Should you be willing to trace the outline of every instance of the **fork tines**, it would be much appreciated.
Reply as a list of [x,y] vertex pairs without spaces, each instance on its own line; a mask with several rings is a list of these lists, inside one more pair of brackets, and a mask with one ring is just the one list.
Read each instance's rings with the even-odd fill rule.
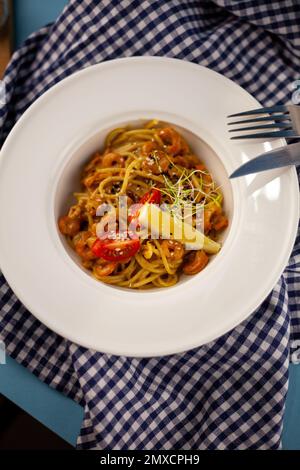
[[[295,132],[293,129],[293,125],[288,107],[283,105],[277,105],[277,106],[261,108],[233,114],[229,115],[228,118],[239,118],[246,117],[246,119],[232,121],[227,124],[231,126],[234,125],[239,126],[228,131],[230,132],[245,132],[244,134],[232,136],[231,140],[240,139],[271,138],[274,137],[295,137]],[[250,131],[260,131],[253,133],[247,133]],[[255,124],[248,126],[243,126],[246,124]],[[268,116],[261,116],[265,114]],[[255,123],[259,123],[256,126]]]

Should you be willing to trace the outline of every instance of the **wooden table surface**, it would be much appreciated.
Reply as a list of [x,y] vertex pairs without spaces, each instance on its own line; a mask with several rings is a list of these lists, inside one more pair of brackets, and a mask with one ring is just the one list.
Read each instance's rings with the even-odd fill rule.
[[[0,78],[2,78],[7,65],[10,59],[12,53],[13,41],[13,21],[12,4],[12,0],[8,0],[9,15],[5,25],[0,32]],[[0,13],[2,16],[3,10],[3,4],[1,0],[0,5]]]

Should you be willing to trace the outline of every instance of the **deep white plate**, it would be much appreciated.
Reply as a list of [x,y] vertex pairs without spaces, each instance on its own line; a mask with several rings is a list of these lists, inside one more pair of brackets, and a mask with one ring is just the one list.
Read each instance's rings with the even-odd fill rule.
[[[103,352],[132,356],[152,356],[180,352],[203,344],[227,332],[246,318],[264,299],[272,289],[287,263],[294,243],[298,221],[298,184],[294,167],[230,181],[227,177],[235,168],[263,151],[283,145],[282,141],[238,143],[229,140],[226,125],[226,115],[257,107],[257,101],[234,83],[209,69],[179,60],[146,57],[120,59],[88,68],[59,83],[35,102],[20,119],[8,138],[1,152],[0,167],[0,265],[7,280],[24,305],[42,322],[61,335],[77,343]],[[70,201],[70,194],[78,182],[80,167],[92,152],[102,146],[104,136],[110,129],[121,124],[154,117],[170,122],[187,130],[186,136],[223,187],[230,224],[222,250],[204,271],[172,288],[141,292],[119,289],[97,282],[83,270],[58,233],[55,221]]]

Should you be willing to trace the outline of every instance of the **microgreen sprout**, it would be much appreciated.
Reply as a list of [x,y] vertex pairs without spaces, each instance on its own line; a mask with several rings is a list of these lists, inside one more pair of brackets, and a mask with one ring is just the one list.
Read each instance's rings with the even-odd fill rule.
[[[175,183],[167,176],[163,173],[162,175],[164,179],[165,187],[160,189],[161,193],[167,196],[171,203],[170,206],[174,208],[182,209],[184,205],[190,205],[192,208],[192,215],[195,215],[200,206],[206,208],[213,204],[221,205],[222,201],[222,194],[220,190],[220,186],[216,186],[214,182],[206,182],[203,176],[210,174],[206,171],[194,169],[192,171],[177,165],[169,159],[171,166],[175,169],[174,173],[180,175]],[[162,171],[157,157],[153,151],[153,156],[160,170]],[[196,204],[198,204],[198,209],[196,208]],[[180,213],[180,210],[176,211]]]

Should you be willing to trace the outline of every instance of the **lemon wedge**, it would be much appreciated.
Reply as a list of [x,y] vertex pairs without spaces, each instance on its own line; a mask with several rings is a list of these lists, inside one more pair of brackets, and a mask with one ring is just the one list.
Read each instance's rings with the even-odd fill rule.
[[215,254],[220,250],[221,246],[220,244],[212,240],[201,232],[197,230],[187,223],[174,216],[167,211],[163,211],[157,206],[153,204],[145,204],[141,209],[139,213],[139,221],[142,225],[147,233],[151,233],[151,238],[158,238],[159,236],[164,239],[174,239],[183,242],[187,250],[200,250],[202,249],[209,254]]

